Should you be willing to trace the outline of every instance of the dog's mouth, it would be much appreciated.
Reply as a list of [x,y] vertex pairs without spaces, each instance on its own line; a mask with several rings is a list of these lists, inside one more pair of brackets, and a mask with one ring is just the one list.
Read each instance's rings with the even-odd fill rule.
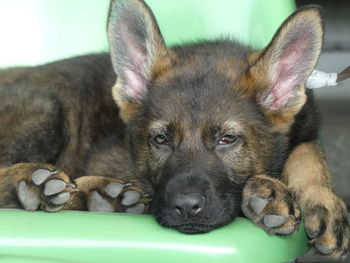
[[212,230],[218,227],[219,226],[215,226],[203,224],[183,224],[181,225],[171,226],[171,228],[175,229],[182,233],[189,234],[197,234],[210,232]]
[[178,225],[174,225],[170,226],[170,228],[175,229],[180,232],[182,233],[189,234],[194,234],[207,233],[213,230],[228,224],[231,221],[226,221],[216,224],[204,224],[196,223],[198,224],[193,223],[183,224]]

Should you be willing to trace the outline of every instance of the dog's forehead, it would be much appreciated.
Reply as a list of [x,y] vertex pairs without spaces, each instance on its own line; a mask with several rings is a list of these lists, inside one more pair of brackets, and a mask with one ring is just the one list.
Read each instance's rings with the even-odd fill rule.
[[[235,127],[239,126],[248,119],[253,119],[261,117],[256,115],[256,106],[241,90],[237,83],[237,79],[244,69],[238,67],[235,73],[226,73],[215,68],[207,68],[203,71],[187,70],[184,69],[178,70],[156,87],[150,95],[151,99],[150,108],[151,112],[156,116],[157,121],[155,127],[164,127],[168,123],[181,123],[183,126],[193,130],[207,130],[216,126],[225,127]],[[226,75],[231,74],[231,76]]]
[[[158,86],[165,87],[166,92],[176,93],[179,96],[183,95],[186,98],[197,100],[201,98],[205,100],[207,97],[215,98],[215,94],[219,96],[238,88],[237,79],[244,74],[249,66],[249,57],[252,53],[251,50],[236,44],[221,42],[200,46],[190,46],[181,50],[175,49],[175,59],[171,67],[166,69],[155,81]],[[157,89],[153,90],[157,93]],[[164,88],[159,91],[164,90]]]
[[177,72],[158,85],[150,95],[150,98],[152,102],[153,108],[161,108],[161,113],[177,114],[189,116],[195,115],[196,119],[206,116],[216,114],[220,111],[224,112],[230,110],[227,108],[233,108],[237,95],[237,94],[234,90],[234,81],[229,81],[225,75],[213,71],[197,72],[190,72],[185,70],[177,71]]
[[177,51],[177,58],[172,67],[164,72],[155,80],[154,85],[149,91],[150,111],[155,115],[155,119],[165,120],[165,122],[177,122],[184,123],[188,127],[200,127],[226,123],[229,121],[233,123],[243,121],[247,118],[255,118],[256,108],[246,93],[240,82],[241,77],[245,74],[249,66],[249,58],[251,50],[235,44],[217,43],[204,46],[194,46],[189,49]]

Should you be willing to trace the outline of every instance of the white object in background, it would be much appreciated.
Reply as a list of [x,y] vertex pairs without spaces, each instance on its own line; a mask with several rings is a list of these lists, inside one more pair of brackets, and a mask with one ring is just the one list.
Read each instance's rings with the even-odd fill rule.
[[335,86],[338,84],[337,81],[338,74],[336,73],[328,73],[316,70],[314,70],[306,82],[306,88],[313,89],[320,88],[328,86]]

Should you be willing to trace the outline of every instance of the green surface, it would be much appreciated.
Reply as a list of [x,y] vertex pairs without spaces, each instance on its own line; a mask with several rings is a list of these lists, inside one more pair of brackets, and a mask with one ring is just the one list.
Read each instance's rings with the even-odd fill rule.
[[275,263],[286,262],[297,257],[306,250],[307,239],[303,230],[287,237],[270,236],[247,219],[239,218],[229,225],[206,234],[186,235],[173,230],[164,228],[157,224],[152,216],[143,215],[88,213],[90,212],[61,212],[57,213],[31,212],[16,210],[2,210],[0,214],[1,221],[0,228],[0,262],[30,262],[83,262],[87,263],[98,262],[108,263],[121,262],[184,263],[234,262]]
[[257,48],[261,48],[268,44],[276,30],[284,20],[295,8],[294,1],[286,0],[248,0],[183,0],[145,0],[154,12],[166,42],[171,45],[173,44],[201,39],[211,39],[220,36],[228,36],[236,39],[243,43],[250,44]]

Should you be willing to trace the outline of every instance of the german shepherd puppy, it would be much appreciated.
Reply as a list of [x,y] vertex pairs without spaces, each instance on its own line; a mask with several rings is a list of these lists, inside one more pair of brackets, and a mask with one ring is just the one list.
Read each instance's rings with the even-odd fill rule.
[[258,52],[231,40],[214,40],[167,48],[152,13],[142,0],[111,0],[108,24],[110,54],[89,55],[56,62],[41,66],[3,70],[0,74],[0,207],[55,211],[64,209],[140,213],[152,211],[160,224],[187,233],[206,232],[231,222],[240,212],[271,234],[288,235],[297,230],[302,214],[311,245],[324,255],[343,256],[348,252],[350,234],[345,204],[334,192],[329,171],[323,155],[315,141],[317,137],[317,114],[311,98],[305,93],[304,83],[316,65],[321,50],[323,34],[322,23],[319,9],[313,6],[298,10],[287,19],[264,50]]

